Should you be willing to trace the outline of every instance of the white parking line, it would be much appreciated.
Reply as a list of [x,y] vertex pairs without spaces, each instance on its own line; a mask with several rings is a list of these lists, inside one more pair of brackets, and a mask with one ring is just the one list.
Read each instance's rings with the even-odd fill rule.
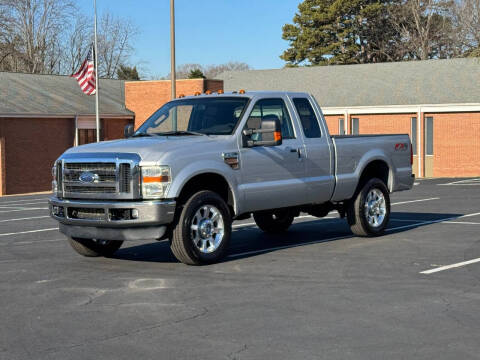
[[[354,235],[345,235],[347,236],[342,236],[317,240],[312,241],[303,243],[296,244],[277,247],[258,250],[251,251],[229,255],[228,258],[233,258],[240,257],[245,255],[249,255],[263,253],[278,250],[292,248],[300,246],[315,244],[344,239],[352,238]],[[450,220],[452,219],[456,219],[459,217],[455,217],[449,218],[429,221],[424,221],[412,224],[390,228],[385,231],[390,232],[403,229],[415,227],[422,225],[432,224]],[[461,216],[464,217],[468,217],[480,215],[480,213],[474,213]]]
[[46,215],[48,216],[38,216],[34,217],[20,218],[8,219],[4,220],[0,220],[0,223],[3,222],[17,221],[26,220],[38,219],[45,218],[50,218],[50,216]]
[[0,203],[0,208],[15,208],[24,207],[24,205],[32,205],[47,204],[47,201],[39,201],[35,202],[28,203],[10,204],[6,204]]
[[420,199],[407,201],[392,203],[390,204],[392,205],[401,205],[410,203],[421,202],[436,200],[437,200],[441,199],[437,197],[433,198]]
[[431,269],[420,272],[420,274],[431,274],[435,273],[454,268],[456,268],[468,265],[475,263],[480,262],[480,258],[475,258],[477,259],[474,259],[449,265],[444,266]]
[[56,227],[54,228],[50,228],[34,230],[18,232],[8,233],[4,233],[0,234],[0,237],[15,235],[32,233],[41,232],[58,230],[60,228]]
[[0,213],[7,213],[12,212],[25,211],[42,210],[46,210],[49,208],[47,207],[43,208],[14,208],[14,210],[4,210],[0,211]]
[[47,198],[39,198],[37,199],[28,199],[22,200],[10,201],[0,202],[0,205],[4,205],[20,203],[26,202],[41,201],[46,201],[49,199]]
[[476,178],[472,179],[469,179],[456,181],[448,183],[440,184],[437,185],[444,186],[456,186],[454,185],[461,186],[471,186],[480,185],[480,178]]

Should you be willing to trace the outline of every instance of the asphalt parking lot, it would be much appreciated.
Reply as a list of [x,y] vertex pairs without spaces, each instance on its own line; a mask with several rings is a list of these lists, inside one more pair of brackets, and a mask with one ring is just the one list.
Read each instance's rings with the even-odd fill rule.
[[274,237],[265,235],[249,220],[235,223],[230,255],[224,262],[210,266],[190,267],[177,262],[170,251],[167,242],[128,243],[112,258],[84,258],[75,253],[57,230],[57,224],[48,217],[46,195],[37,195],[0,198],[0,359],[341,359],[480,359],[480,179],[436,179],[418,181],[412,191],[392,194],[392,217],[387,235],[376,238],[359,238],[351,235],[345,221],[332,214],[324,220],[306,216],[299,218],[286,235]]

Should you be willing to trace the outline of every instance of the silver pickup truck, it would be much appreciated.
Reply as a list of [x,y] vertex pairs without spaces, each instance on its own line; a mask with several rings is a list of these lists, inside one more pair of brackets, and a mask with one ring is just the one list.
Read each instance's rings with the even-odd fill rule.
[[240,91],[226,94],[218,93],[179,98],[164,105],[135,131],[131,125],[125,128],[125,139],[85,145],[69,149],[56,161],[53,170],[53,195],[49,201],[51,216],[59,222],[59,228],[77,252],[86,256],[110,256],[121,247],[123,241],[148,239],[169,240],[172,252],[180,262],[188,264],[205,264],[219,261],[227,251],[232,232],[232,221],[252,216],[259,228],[272,234],[286,231],[301,211],[322,218],[335,209],[347,220],[353,233],[360,236],[375,236],[383,233],[389,220],[390,210],[389,192],[411,189],[413,184],[411,143],[408,135],[330,136],[324,117],[316,100],[310,94],[286,92],[250,92]]

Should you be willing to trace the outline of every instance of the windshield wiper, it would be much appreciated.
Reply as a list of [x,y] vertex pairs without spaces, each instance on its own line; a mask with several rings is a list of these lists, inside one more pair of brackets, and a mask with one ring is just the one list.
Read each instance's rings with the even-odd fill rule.
[[134,134],[130,137],[145,137],[158,136],[158,134],[148,133],[136,133],[138,134]]
[[158,135],[163,136],[173,136],[190,135],[203,136],[207,136],[206,134],[198,132],[190,131],[168,131],[170,132],[165,132],[157,133]]

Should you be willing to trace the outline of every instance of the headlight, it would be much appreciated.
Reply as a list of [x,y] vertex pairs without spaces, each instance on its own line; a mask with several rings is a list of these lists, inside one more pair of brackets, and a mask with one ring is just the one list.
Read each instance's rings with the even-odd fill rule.
[[164,198],[166,195],[168,190],[171,183],[171,176],[170,167],[166,166],[147,166],[141,167],[142,183],[142,194],[143,198]]
[[52,168],[52,192],[54,195],[56,194],[58,190],[57,183],[57,169],[56,162]]

